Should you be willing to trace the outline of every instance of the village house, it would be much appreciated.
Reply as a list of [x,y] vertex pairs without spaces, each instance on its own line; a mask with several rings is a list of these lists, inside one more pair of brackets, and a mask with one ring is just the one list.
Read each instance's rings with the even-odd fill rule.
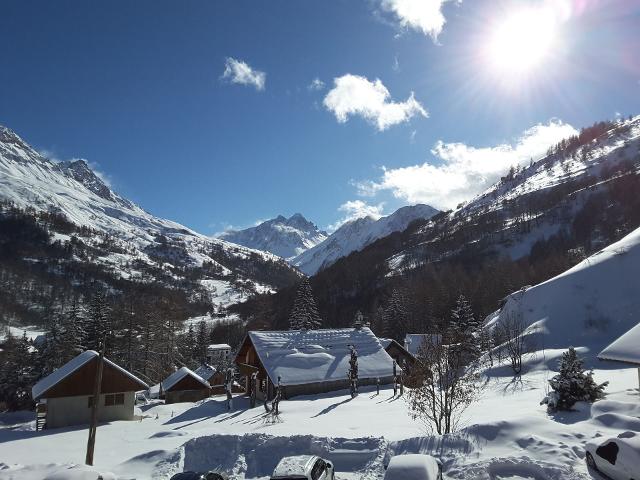
[[368,327],[355,328],[307,330],[273,331],[252,331],[247,334],[236,357],[236,363],[241,374],[244,378],[247,394],[251,393],[252,382],[251,378],[253,374],[257,374],[258,386],[256,398],[272,398],[279,380],[284,398],[290,398],[297,395],[315,394],[349,388],[348,374],[351,346],[355,347],[358,355],[358,375],[359,385],[390,384],[393,380],[393,360],[382,346],[378,339]]
[[231,347],[227,344],[212,344],[207,346],[206,362],[209,364],[218,364],[228,360],[231,353]]
[[211,387],[208,381],[204,379],[187,367],[182,367],[161,382],[161,391],[164,396],[166,404],[186,402],[195,402],[209,397],[211,393]]
[[634,367],[638,368],[638,374],[639,392],[640,390],[640,322],[612,343],[597,355],[600,360],[619,362]]
[[[37,410],[39,423],[38,428],[55,428],[89,423],[94,399],[93,392],[99,357],[97,352],[89,350],[80,354],[41,380],[32,387],[32,398],[38,402]],[[121,367],[104,357],[103,373],[98,406],[98,421],[103,422],[119,420],[134,420],[135,392],[148,389],[148,385]]]

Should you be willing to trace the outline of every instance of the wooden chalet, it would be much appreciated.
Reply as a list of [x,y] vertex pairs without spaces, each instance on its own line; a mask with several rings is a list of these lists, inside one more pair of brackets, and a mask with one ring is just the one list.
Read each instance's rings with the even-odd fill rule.
[[[38,428],[54,428],[89,423],[94,399],[93,392],[99,357],[97,352],[89,350],[80,354],[35,384],[32,389],[32,396],[37,402]],[[147,384],[116,364],[104,357],[104,362],[98,407],[98,421],[103,422],[119,420],[134,420],[135,392],[149,388]]]
[[182,367],[161,382],[161,390],[164,394],[166,404],[186,402],[195,402],[209,397],[211,393],[211,387],[208,381],[204,379],[191,370],[186,367]]
[[366,327],[359,328],[277,331],[252,331],[247,334],[236,357],[236,363],[245,383],[247,394],[251,394],[252,383],[251,378],[254,373],[258,379],[257,398],[273,398],[276,386],[280,381],[283,397],[288,398],[298,395],[314,394],[345,389],[349,387],[348,375],[351,346],[355,348],[358,354],[359,385],[389,384],[393,379],[393,360],[382,346],[377,337]]

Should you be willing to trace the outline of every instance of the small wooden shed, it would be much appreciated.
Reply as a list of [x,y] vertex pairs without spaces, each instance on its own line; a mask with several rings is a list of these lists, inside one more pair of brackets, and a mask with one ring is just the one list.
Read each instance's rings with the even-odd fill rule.
[[[41,380],[32,387],[32,397],[38,402],[37,411],[44,428],[52,428],[89,423],[93,402],[93,390],[99,356],[97,352],[89,350],[80,354]],[[147,384],[129,372],[104,357],[103,373],[98,406],[98,421],[134,420],[135,392],[149,388]]]
[[164,380],[161,384],[165,399],[166,404],[186,402],[195,402],[209,397],[211,393],[211,387],[208,381],[205,380],[187,367],[182,367]]
[[399,366],[406,367],[410,369],[416,361],[415,357],[409,352],[399,343],[393,339],[383,338],[379,338],[380,342],[387,353],[396,361]]

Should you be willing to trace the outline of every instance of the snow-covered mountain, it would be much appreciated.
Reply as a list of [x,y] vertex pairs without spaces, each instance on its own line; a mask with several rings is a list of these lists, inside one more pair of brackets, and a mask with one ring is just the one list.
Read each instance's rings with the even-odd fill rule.
[[[412,231],[400,249],[387,259],[390,275],[419,267],[431,261],[441,260],[457,253],[463,248],[473,248],[479,254],[505,255],[515,260],[528,256],[536,242],[544,241],[572,227],[576,219],[589,214],[584,209],[597,194],[609,191],[615,181],[626,178],[636,178],[638,174],[638,152],[640,148],[640,115],[630,119],[613,122],[601,122],[583,130],[578,136],[562,141],[547,156],[512,174],[505,177],[472,200],[439,217],[437,222],[430,222]],[[607,240],[599,229],[595,229],[587,243],[590,250],[607,245]],[[627,219],[621,219],[623,228]]]
[[[87,245],[110,244],[105,254],[97,257],[94,262],[118,278],[148,281],[148,272],[141,272],[141,266],[160,272],[166,272],[166,277],[181,282],[179,271],[190,270],[190,279],[198,271],[200,285],[210,296],[211,302],[222,306],[242,300],[252,293],[269,291],[299,277],[282,259],[272,254],[252,249],[202,235],[178,223],[154,216],[115,192],[96,175],[84,160],[55,163],[38,153],[9,128],[0,126],[0,200],[11,203],[22,210],[56,213],[84,231],[74,233],[74,238],[63,232],[50,231],[54,239],[62,242],[79,241]],[[109,239],[95,238],[90,232],[98,232]]]
[[321,243],[294,258],[291,263],[308,275],[313,275],[319,270],[330,265],[340,258],[348,255],[352,252],[360,250],[378,239],[399,231],[403,231],[413,221],[419,219],[429,219],[439,211],[429,205],[418,205],[402,207],[390,215],[377,219],[368,216],[350,221],[340,227]]
[[327,233],[318,229],[315,225],[299,213],[297,213],[288,218],[281,215],[275,218],[263,222],[256,226],[241,230],[228,230],[217,237],[224,240],[251,248],[272,253],[286,259],[295,257],[324,241],[327,237]]

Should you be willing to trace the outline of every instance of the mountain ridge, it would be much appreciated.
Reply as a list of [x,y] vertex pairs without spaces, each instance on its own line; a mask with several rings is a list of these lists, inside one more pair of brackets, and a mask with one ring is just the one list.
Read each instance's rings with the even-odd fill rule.
[[79,159],[57,163],[43,156],[25,142],[17,133],[5,126],[0,126],[0,199],[26,212],[55,213],[77,227],[72,235],[51,230],[53,237],[63,243],[75,241],[91,247],[98,241],[88,234],[82,238],[82,230],[100,232],[109,238],[110,250],[94,259],[96,263],[119,278],[152,279],[143,270],[158,272],[165,280],[173,278],[177,283],[187,274],[198,277],[198,287],[214,306],[221,307],[244,300],[253,292],[272,291],[299,278],[299,273],[275,255],[208,237],[174,221],[156,217],[114,191],[100,179],[85,160]]
[[280,214],[275,218],[267,220],[255,226],[240,230],[231,230],[221,233],[217,238],[258,250],[265,251],[286,259],[292,258],[324,241],[327,237],[327,233],[308,220],[301,213],[294,213],[289,219]]
[[392,233],[404,230],[412,222],[418,219],[428,219],[440,212],[429,205],[418,204],[401,207],[391,214],[378,219],[368,216],[355,219],[347,222],[341,226],[321,243],[305,251],[291,260],[292,264],[308,275],[312,275],[351,253],[362,249],[376,240]]

